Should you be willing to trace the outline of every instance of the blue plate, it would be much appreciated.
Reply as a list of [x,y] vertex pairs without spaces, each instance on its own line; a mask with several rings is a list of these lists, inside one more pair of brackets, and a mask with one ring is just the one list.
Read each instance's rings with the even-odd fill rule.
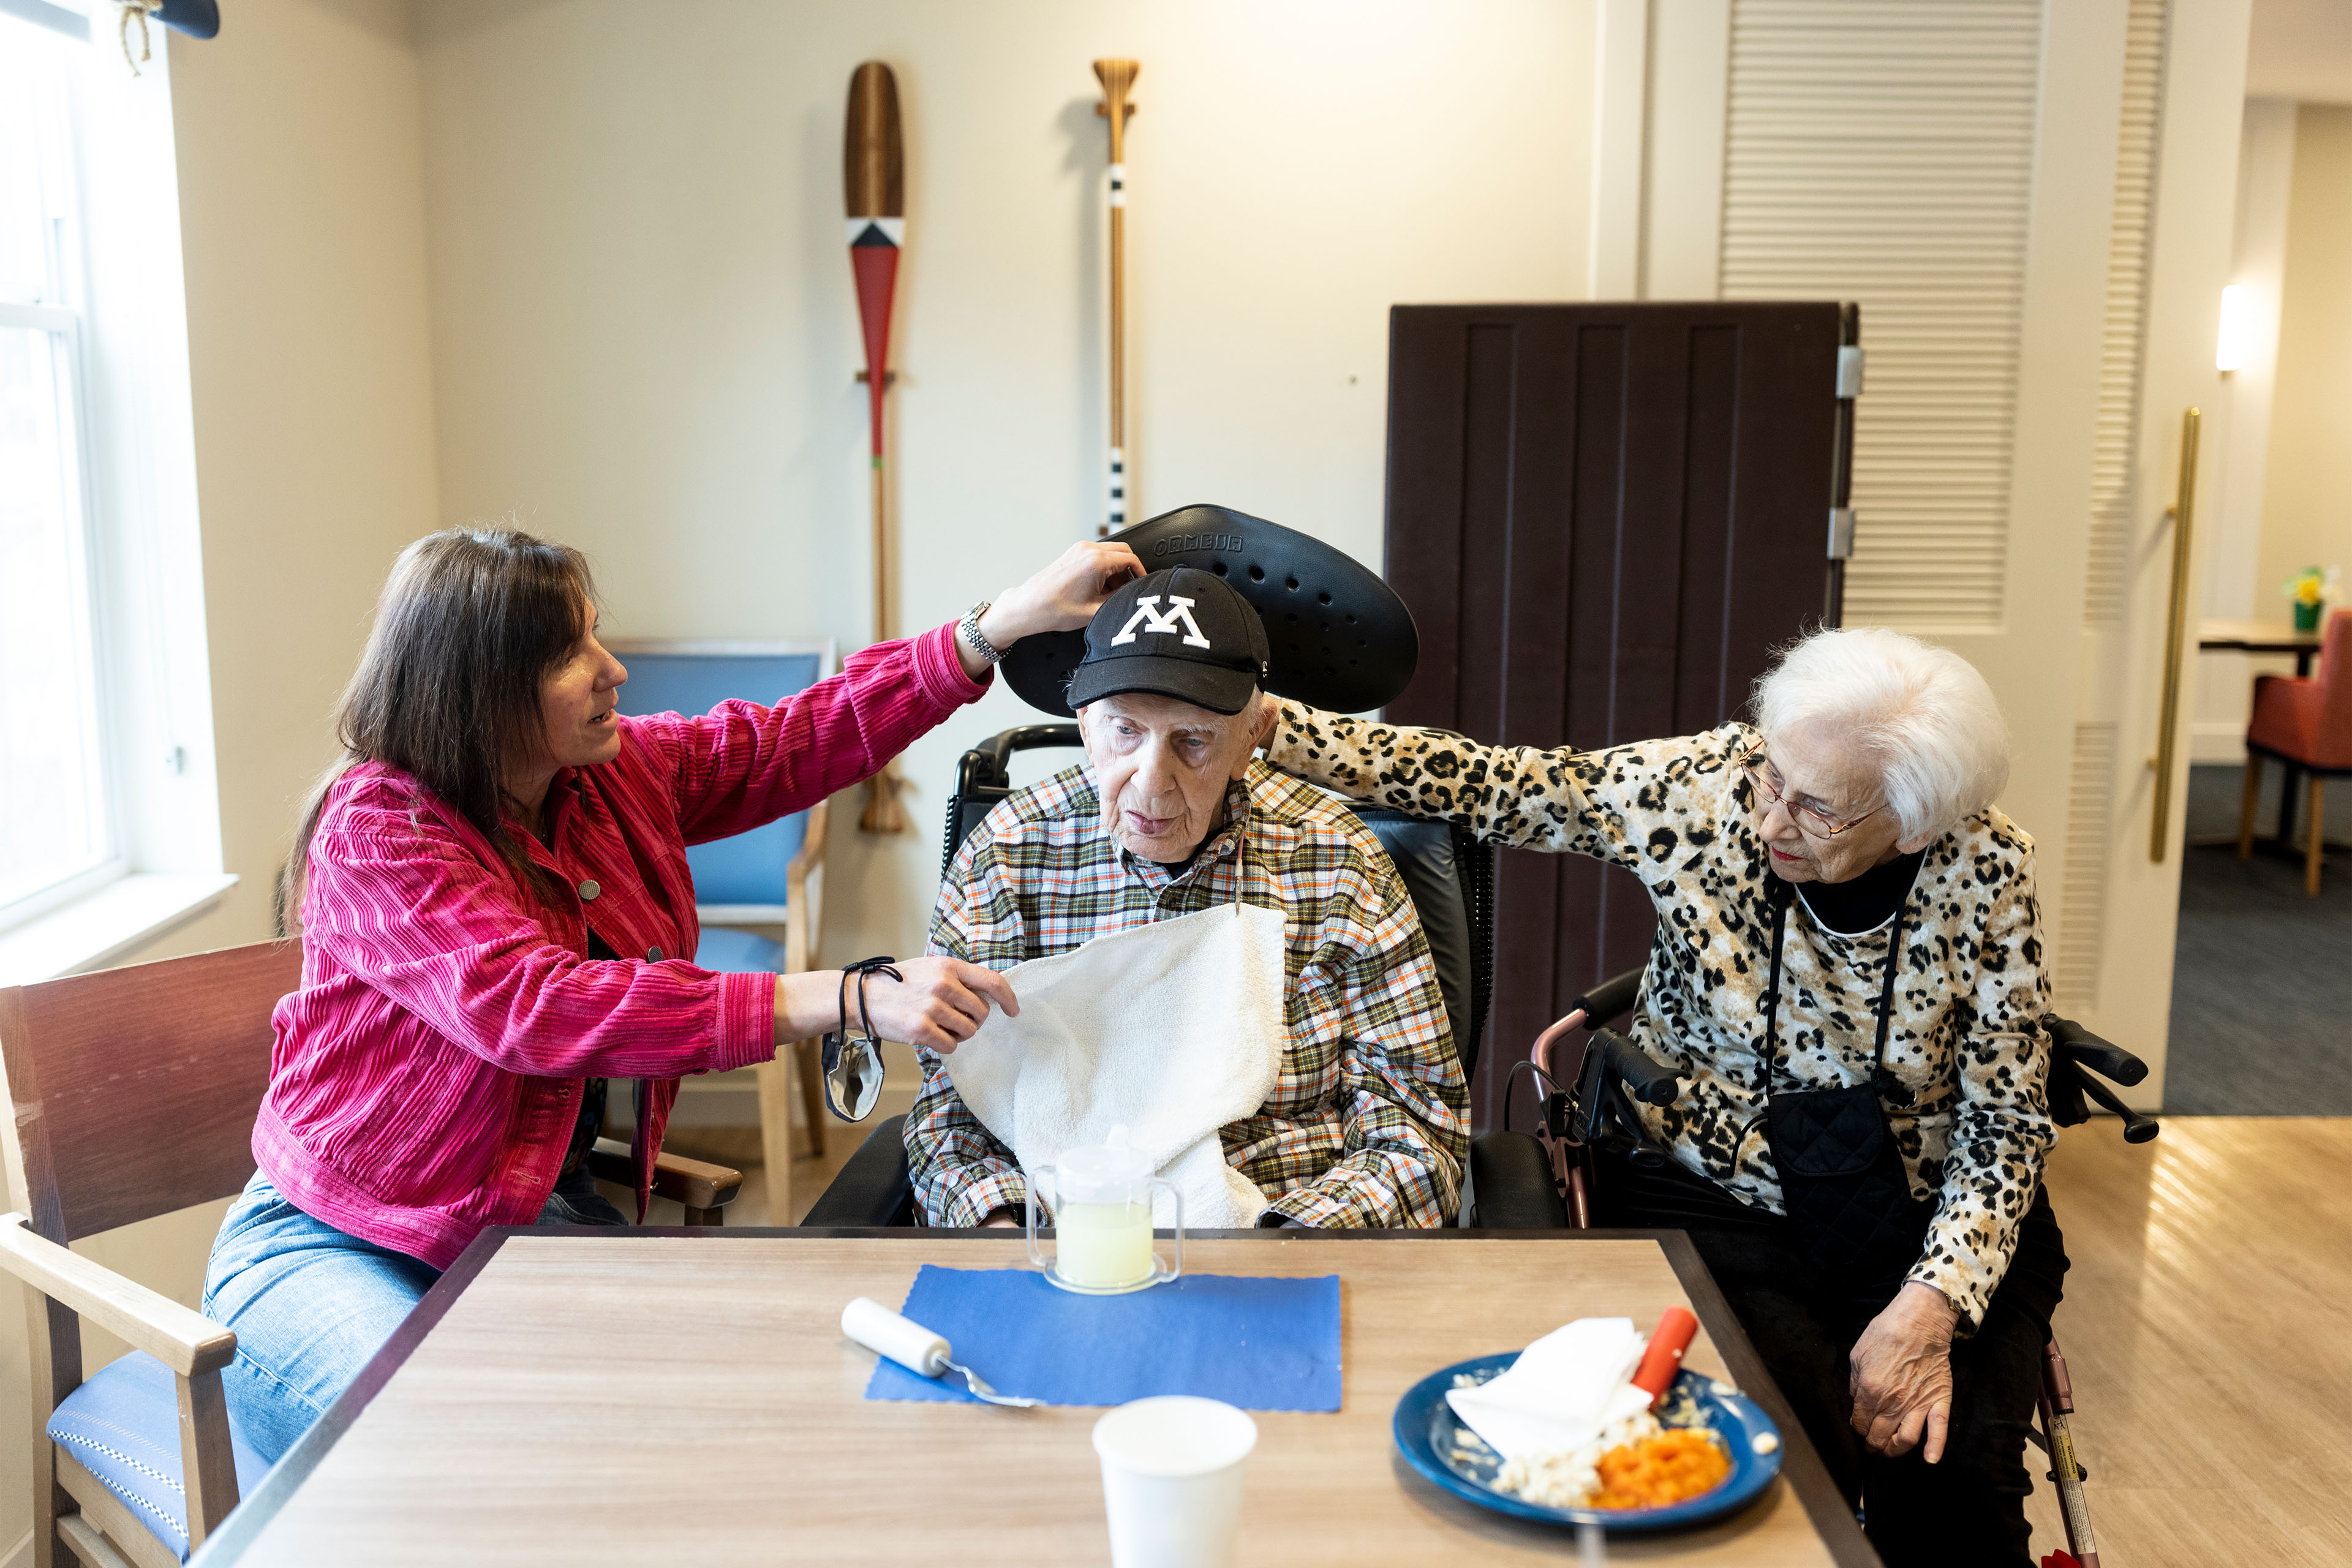
[[1570,1525],[1594,1523],[1626,1533],[1664,1531],[1709,1521],[1744,1507],[1766,1490],[1780,1469],[1781,1444],[1777,1426],[1757,1405],[1724,1384],[1686,1370],[1680,1372],[1662,1405],[1662,1422],[1670,1426],[1708,1426],[1727,1446],[1734,1466],[1726,1480],[1706,1494],[1664,1508],[1635,1511],[1554,1508],[1532,1503],[1492,1485],[1500,1459],[1458,1420],[1444,1394],[1454,1387],[1486,1382],[1515,1363],[1518,1352],[1475,1357],[1433,1373],[1407,1391],[1396,1408],[1392,1426],[1396,1446],[1417,1472],[1444,1490],[1483,1507],[1518,1518]]

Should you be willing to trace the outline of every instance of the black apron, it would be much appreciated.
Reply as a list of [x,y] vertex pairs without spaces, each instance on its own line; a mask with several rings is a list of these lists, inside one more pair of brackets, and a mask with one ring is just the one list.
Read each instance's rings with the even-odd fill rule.
[[1871,1082],[1842,1089],[1773,1093],[1771,1086],[1785,924],[1794,889],[1774,878],[1767,889],[1773,906],[1772,947],[1762,1046],[1765,1136],[1778,1173],[1785,1212],[1801,1247],[1814,1266],[1849,1290],[1855,1312],[1873,1317],[1891,1300],[1921,1253],[1937,1206],[1932,1201],[1915,1199],[1876,1087],[1884,1071],[1907,899],[1894,918],[1880,1003]]

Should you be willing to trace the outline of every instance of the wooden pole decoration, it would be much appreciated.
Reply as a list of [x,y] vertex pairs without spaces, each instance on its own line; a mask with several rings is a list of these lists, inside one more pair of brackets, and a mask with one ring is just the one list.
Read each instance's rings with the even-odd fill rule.
[[1140,65],[1133,59],[1109,58],[1091,62],[1105,96],[1095,110],[1108,121],[1110,147],[1108,187],[1109,282],[1109,435],[1108,473],[1108,521],[1097,527],[1097,536],[1107,536],[1127,526],[1129,485],[1125,434],[1124,271],[1126,184],[1124,141],[1127,122],[1136,110],[1129,96]]
[[[904,239],[904,156],[897,87],[892,70],[881,61],[866,61],[851,77],[845,140],[845,186],[847,237],[863,333],[869,414],[875,642],[887,640],[891,634],[885,473],[885,394],[894,376],[887,367],[890,321],[898,268]],[[910,825],[898,797],[902,784],[892,761],[868,781],[860,827],[873,834],[907,832]]]

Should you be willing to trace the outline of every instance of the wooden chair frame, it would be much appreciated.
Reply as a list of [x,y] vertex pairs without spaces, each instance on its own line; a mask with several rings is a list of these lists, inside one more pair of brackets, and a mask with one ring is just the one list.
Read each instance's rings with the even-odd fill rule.
[[2253,852],[2256,819],[2266,762],[2276,761],[2286,769],[2281,789],[2277,845],[2292,848],[2291,832],[2295,814],[2295,784],[2307,778],[2306,831],[2303,852],[2306,897],[2318,896],[2325,858],[2325,779],[2352,775],[2352,770],[2316,767],[2248,742],[2242,784],[2238,859],[2249,859]]
[[238,1192],[252,1171],[250,1128],[269,1072],[271,1010],[300,980],[300,949],[296,942],[268,942],[0,991],[0,1050],[16,1137],[8,1151],[10,1186],[29,1212],[0,1216],[0,1267],[26,1283],[30,1347],[35,1500],[34,1563],[52,1568],[59,1542],[92,1568],[169,1568],[177,1557],[46,1430],[52,1411],[83,1382],[80,1320],[89,1319],[167,1366],[176,1378],[190,1547],[202,1543],[239,1499],[220,1372],[235,1356],[236,1334],[175,1301],[68,1250],[72,1240]]
[[[770,1215],[779,1224],[789,1215],[793,1151],[791,1131],[791,1099],[795,1077],[805,1119],[810,1153],[824,1155],[825,1111],[818,1040],[812,1037],[789,1045],[793,1070],[788,1073],[784,1051],[755,1068]],[[697,904],[698,920],[705,926],[782,925],[783,929],[784,973],[804,973],[814,967],[821,944],[824,879],[831,801],[823,801],[809,808],[803,844],[787,869],[785,904]],[[614,638],[605,644],[616,655],[755,657],[816,653],[820,679],[838,671],[837,646],[832,637],[722,638]]]
[[[46,1429],[54,1410],[84,1382],[80,1322],[86,1318],[164,1364],[176,1379],[190,1550],[201,1544],[239,1500],[221,1372],[236,1356],[236,1333],[172,1300],[70,1250],[72,1241],[240,1192],[254,1169],[250,1133],[269,1078],[275,1005],[301,984],[301,948],[293,941],[260,943],[0,990],[0,1056],[15,1136],[4,1140],[9,1188],[25,1210],[0,1215],[0,1268],[25,1283],[31,1348],[36,1568],[53,1568],[60,1541],[89,1568],[173,1568],[178,1558]],[[688,1225],[717,1225],[741,1184],[739,1172],[665,1153],[657,1156],[653,1190],[683,1205]],[[609,1138],[592,1155],[597,1175],[629,1182],[629,1149]]]

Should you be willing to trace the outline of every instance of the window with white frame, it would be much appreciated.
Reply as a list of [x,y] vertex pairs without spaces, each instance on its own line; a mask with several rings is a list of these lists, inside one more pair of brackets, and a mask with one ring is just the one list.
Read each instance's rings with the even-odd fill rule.
[[169,64],[163,49],[134,70],[86,0],[0,0],[0,985],[113,963],[217,900],[235,881],[223,868],[213,746]]
[[11,18],[0,17],[8,35],[0,49],[0,927],[61,901],[119,869],[118,843],[103,742],[94,604],[83,348],[88,290],[76,100],[89,45]]

